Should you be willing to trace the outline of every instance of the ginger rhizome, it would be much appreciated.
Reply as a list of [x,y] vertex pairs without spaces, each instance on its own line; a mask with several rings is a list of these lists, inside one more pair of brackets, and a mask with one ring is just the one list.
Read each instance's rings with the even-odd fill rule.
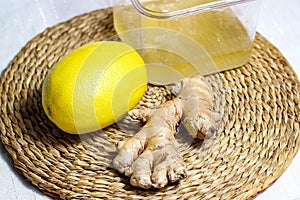
[[113,163],[120,173],[123,173],[130,178],[130,183],[135,186],[147,189],[151,187],[160,188],[164,187],[170,182],[176,182],[186,177],[187,175],[185,164],[177,149],[177,143],[175,139],[178,124],[181,119],[189,134],[194,138],[204,139],[205,135],[209,132],[215,132],[215,121],[214,114],[212,110],[213,106],[210,89],[202,76],[199,75],[192,78],[185,78],[176,84],[174,88],[179,88],[176,98],[168,101],[153,109],[144,110],[142,114],[146,119],[146,123],[136,135],[118,144],[119,151]]

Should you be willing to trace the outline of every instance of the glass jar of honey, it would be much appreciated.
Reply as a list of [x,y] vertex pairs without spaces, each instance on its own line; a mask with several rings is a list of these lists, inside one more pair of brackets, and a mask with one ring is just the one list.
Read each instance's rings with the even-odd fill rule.
[[149,75],[149,81],[158,84],[165,84],[174,82],[183,77],[199,74],[205,75],[235,68],[243,65],[248,61],[251,56],[251,50],[256,31],[256,22],[258,14],[259,0],[154,0],[122,0],[114,6],[113,10],[114,18],[114,26],[122,41],[127,43],[137,49],[140,53],[145,61]]

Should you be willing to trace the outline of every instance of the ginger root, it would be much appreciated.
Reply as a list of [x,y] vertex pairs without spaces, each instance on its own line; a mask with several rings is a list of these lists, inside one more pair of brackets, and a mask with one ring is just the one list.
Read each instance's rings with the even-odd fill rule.
[[121,142],[118,145],[119,152],[113,162],[114,166],[121,173],[123,173],[130,178],[130,183],[135,186],[147,189],[151,187],[162,188],[170,182],[176,182],[186,177],[187,173],[183,159],[179,154],[177,148],[177,143],[174,136],[177,132],[177,127],[179,122],[183,117],[183,123],[190,134],[195,138],[203,139],[208,132],[215,132],[215,123],[212,108],[212,103],[210,89],[201,75],[191,78],[186,78],[177,83],[174,88],[180,88],[177,97],[162,104],[156,108],[147,110],[143,114],[147,121],[140,131],[131,138]]

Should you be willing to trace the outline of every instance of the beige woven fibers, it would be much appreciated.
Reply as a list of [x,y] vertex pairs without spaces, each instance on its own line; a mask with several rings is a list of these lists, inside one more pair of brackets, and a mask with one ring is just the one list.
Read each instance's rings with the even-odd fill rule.
[[[223,113],[223,117],[218,134],[212,135],[203,142],[194,141],[191,145],[184,142],[184,132],[177,135],[181,154],[188,165],[188,177],[177,184],[170,185],[160,190],[143,190],[130,186],[128,178],[121,175],[113,169],[111,163],[116,153],[115,143],[135,131],[133,126],[136,122],[128,117],[120,122],[121,128],[115,125],[102,132],[86,135],[80,137],[64,133],[48,120],[42,109],[41,102],[41,86],[44,78],[50,68],[63,56],[75,48],[88,42],[103,40],[115,34],[113,26],[111,9],[104,9],[82,15],[48,29],[31,40],[17,55],[2,74],[0,83],[1,99],[1,112],[0,125],[2,141],[13,161],[15,169],[33,184],[45,193],[55,198],[68,199],[165,199],[249,199],[266,188],[280,176],[291,162],[300,145],[299,128],[299,105],[300,93],[298,80],[294,72],[280,52],[264,38],[258,34],[255,41],[252,58],[249,63],[240,68],[206,77],[215,92],[215,109]],[[163,88],[150,86],[141,103],[147,106],[158,104],[172,97],[169,91]],[[218,97],[223,95],[224,99]]]

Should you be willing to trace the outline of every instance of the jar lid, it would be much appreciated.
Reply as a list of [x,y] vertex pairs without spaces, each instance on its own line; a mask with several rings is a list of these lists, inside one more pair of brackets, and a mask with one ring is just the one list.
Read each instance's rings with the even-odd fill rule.
[[130,0],[137,11],[144,15],[152,18],[163,19],[177,18],[178,17],[214,10],[223,9],[227,7],[254,1],[257,0],[200,0],[202,1],[196,0],[184,0],[186,1],[178,0],[153,0],[149,1],[139,0]]

